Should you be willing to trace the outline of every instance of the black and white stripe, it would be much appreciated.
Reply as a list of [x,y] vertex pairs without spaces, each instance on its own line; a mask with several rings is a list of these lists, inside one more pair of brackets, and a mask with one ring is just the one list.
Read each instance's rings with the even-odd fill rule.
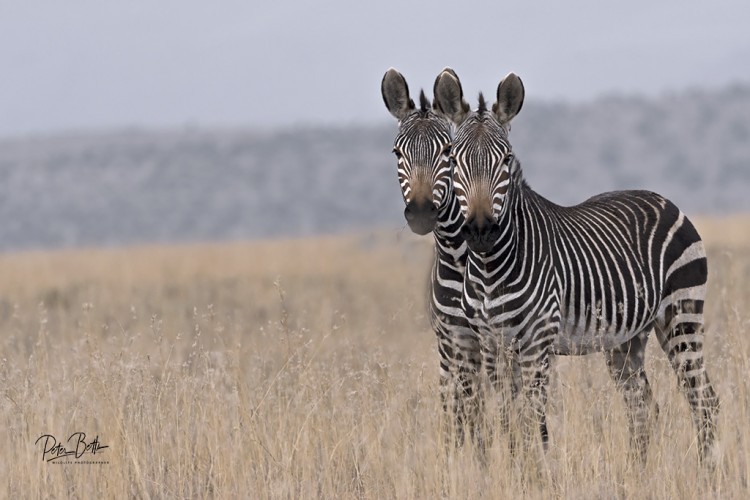
[[522,107],[524,92],[520,78],[511,74],[500,83],[492,110],[488,110],[481,95],[478,111],[468,111],[456,74],[448,69],[439,75],[434,89],[437,106],[457,127],[453,143],[454,187],[466,221],[462,232],[470,249],[466,265],[462,306],[473,329],[486,344],[496,343],[496,350],[505,350],[520,363],[527,422],[538,426],[545,447],[548,439],[545,411],[550,356],[555,354],[572,355],[603,351],[610,374],[624,395],[627,407],[634,453],[645,461],[649,426],[655,407],[644,368],[644,354],[649,331],[654,329],[688,399],[697,429],[700,458],[708,458],[714,442],[719,401],[706,373],[703,357],[703,308],[708,267],[702,242],[693,225],[671,201],[649,191],[621,191],[601,194],[573,207],[560,207],[533,191],[523,179],[521,165],[513,154],[507,135],[509,122]]

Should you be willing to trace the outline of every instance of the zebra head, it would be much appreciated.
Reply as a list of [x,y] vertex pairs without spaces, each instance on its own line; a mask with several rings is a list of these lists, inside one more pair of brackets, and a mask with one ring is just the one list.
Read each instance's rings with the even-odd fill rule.
[[465,221],[461,231],[470,249],[478,254],[490,251],[503,232],[498,221],[502,215],[515,163],[508,137],[510,120],[521,110],[524,98],[524,89],[521,79],[513,73],[508,74],[500,83],[497,90],[497,100],[490,111],[480,92],[478,109],[472,112],[463,98],[461,84],[452,69],[446,68],[436,79],[434,89],[436,109],[450,120],[456,127],[451,156],[454,162],[453,171],[453,187],[460,204]]
[[410,97],[407,82],[399,72],[392,68],[385,73],[381,85],[382,96],[388,110],[398,120],[399,130],[394,142],[394,150],[398,163],[398,176],[405,205],[404,215],[411,230],[417,234],[424,235],[435,229],[439,210],[449,200],[451,185],[451,168],[449,156],[451,147],[451,123],[444,117],[434,111],[423,91],[420,94],[420,101],[418,109]]

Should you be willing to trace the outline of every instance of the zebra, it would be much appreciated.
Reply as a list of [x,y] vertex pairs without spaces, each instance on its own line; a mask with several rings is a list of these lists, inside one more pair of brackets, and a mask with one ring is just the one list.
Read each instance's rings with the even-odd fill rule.
[[[479,427],[484,405],[480,379],[482,360],[478,337],[469,324],[461,306],[467,246],[461,231],[464,222],[460,206],[452,188],[452,175],[449,157],[452,140],[452,124],[440,114],[436,113],[422,90],[419,97],[419,108],[410,97],[408,85],[402,74],[392,68],[385,73],[381,83],[381,92],[386,108],[398,121],[398,132],[394,142],[393,152],[397,158],[398,178],[405,204],[404,216],[411,230],[421,236],[433,232],[435,244],[435,256],[432,267],[428,301],[430,321],[437,337],[440,362],[440,392],[444,413],[454,418],[454,443],[460,446],[464,441],[465,429],[480,447],[486,446]],[[496,373],[489,373],[490,378],[497,385],[502,380]]]
[[551,356],[603,352],[609,373],[626,402],[632,455],[645,464],[650,424],[658,412],[643,365],[649,331],[654,330],[688,401],[697,431],[699,461],[713,460],[719,401],[703,364],[703,310],[707,278],[707,260],[701,238],[690,220],[670,200],[650,191],[618,191],[600,194],[574,206],[564,207],[547,200],[528,186],[508,138],[511,121],[522,108],[525,92],[521,79],[511,72],[498,85],[495,104],[489,110],[481,92],[477,111],[471,111],[455,72],[447,67],[436,79],[434,89],[435,108],[456,126],[452,147],[453,187],[465,221],[460,231],[469,247],[461,303],[470,325],[484,343],[509,353],[521,367],[525,443],[529,445],[540,438],[545,451],[549,440],[545,413]]

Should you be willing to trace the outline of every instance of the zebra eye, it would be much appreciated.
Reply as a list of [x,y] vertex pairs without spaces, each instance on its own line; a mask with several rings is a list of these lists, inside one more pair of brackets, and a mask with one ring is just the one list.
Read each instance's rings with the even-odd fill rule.
[[393,152],[398,160],[400,160],[403,156],[401,152],[397,148],[393,148],[392,152]]
[[447,144],[443,149],[441,153],[442,156],[445,156],[450,157],[451,155],[452,146],[451,144]]

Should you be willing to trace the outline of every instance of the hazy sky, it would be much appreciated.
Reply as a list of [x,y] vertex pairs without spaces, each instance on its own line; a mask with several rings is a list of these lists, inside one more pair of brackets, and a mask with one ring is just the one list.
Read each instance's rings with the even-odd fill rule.
[[390,119],[380,99],[380,79],[390,65],[404,72],[415,95],[421,86],[431,90],[433,79],[446,64],[455,67],[472,102],[480,89],[492,96],[501,77],[511,70],[522,76],[528,100],[553,99],[584,100],[606,93],[642,93],[651,95],[691,87],[717,88],[732,82],[750,83],[750,1],[650,1],[604,2],[592,0],[509,2],[436,1],[417,3],[394,0],[359,2],[347,0],[285,1],[123,1],[70,0],[54,2],[0,0],[0,136],[122,126],[225,126],[278,127],[292,124],[373,123]]

